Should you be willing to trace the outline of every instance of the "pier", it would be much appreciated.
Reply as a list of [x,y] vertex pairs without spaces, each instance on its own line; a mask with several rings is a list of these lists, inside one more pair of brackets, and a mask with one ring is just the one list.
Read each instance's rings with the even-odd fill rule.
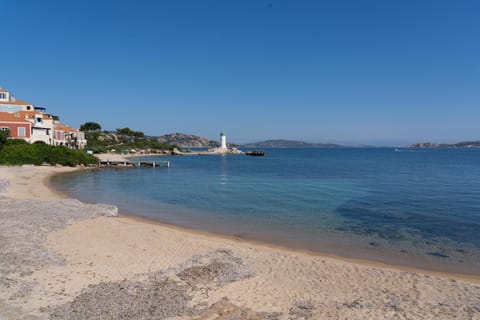
[[101,160],[99,163],[101,168],[102,167],[121,167],[126,168],[130,167],[135,168],[147,167],[154,168],[170,168],[170,161],[141,161],[119,160]]
[[170,161],[139,161],[135,163],[135,167],[140,167],[165,168],[170,168]]

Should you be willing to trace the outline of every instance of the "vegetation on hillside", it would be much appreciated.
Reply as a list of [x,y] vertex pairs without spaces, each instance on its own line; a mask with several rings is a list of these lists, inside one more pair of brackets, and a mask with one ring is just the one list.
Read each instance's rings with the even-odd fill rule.
[[119,135],[121,135],[129,137],[142,138],[145,136],[143,132],[141,131],[134,131],[127,127],[125,128],[116,129],[116,133]]
[[88,132],[86,131],[100,131],[101,129],[101,125],[95,122],[87,122],[82,125],[81,124],[80,131]]
[[27,164],[40,165],[44,164],[55,165],[62,165],[71,166],[97,164],[97,158],[82,151],[70,149],[63,146],[54,146],[43,144],[32,144],[20,139],[13,139],[8,141],[0,147],[0,164],[9,165],[20,165]]
[[110,131],[88,130],[84,129],[87,128],[93,129],[101,126],[97,123],[98,127],[87,123],[81,126],[84,130],[87,141],[86,149],[98,153],[110,152],[111,150],[115,150],[117,152],[121,152],[121,150],[129,150],[133,149],[138,150],[148,150],[152,152],[158,152],[168,150],[170,151],[178,147],[177,145],[158,142],[158,138],[145,136],[144,132],[140,131],[136,131],[129,128],[118,128],[115,132]]
[[175,133],[167,134],[158,137],[158,141],[162,143],[169,144],[173,144],[188,148],[193,147],[209,147],[207,148],[219,147],[220,145],[218,141],[213,141],[203,137],[191,134]]

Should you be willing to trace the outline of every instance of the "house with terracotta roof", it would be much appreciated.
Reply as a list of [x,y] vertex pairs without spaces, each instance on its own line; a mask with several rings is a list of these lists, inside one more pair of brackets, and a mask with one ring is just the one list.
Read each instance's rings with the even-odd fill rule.
[[86,146],[87,142],[84,132],[78,130],[67,125],[63,124],[56,120],[54,123],[53,144],[59,146],[66,146],[72,148],[78,149],[82,149]]
[[31,132],[31,123],[21,117],[19,113],[14,114],[5,112],[0,112],[0,130],[5,131],[9,130],[11,139],[23,139],[30,142]]
[[[27,111],[31,111],[35,110],[35,106],[28,102],[15,98],[12,93],[0,87],[0,112],[10,112]],[[45,109],[43,108],[36,108],[39,109]]]
[[62,145],[74,148],[83,148],[87,143],[84,133],[69,126],[60,123],[51,115],[45,113],[45,108],[38,107],[28,102],[21,100],[15,98],[12,93],[4,89],[0,88],[0,130],[10,130],[10,137],[24,139],[31,143],[42,143],[52,145]]
[[20,111],[14,114],[20,114],[20,117],[30,122],[32,126],[31,129],[30,143],[38,143],[53,144],[53,137],[54,121],[52,116],[40,111]]

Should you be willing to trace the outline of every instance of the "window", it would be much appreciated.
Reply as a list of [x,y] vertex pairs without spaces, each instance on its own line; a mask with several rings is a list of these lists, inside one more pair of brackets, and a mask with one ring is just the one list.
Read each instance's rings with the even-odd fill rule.
[[37,120],[38,123],[41,123],[43,119],[40,117],[38,117]]
[[31,106],[27,106],[27,110],[31,110]]
[[25,137],[26,135],[26,131],[24,127],[19,127],[18,130],[18,137]]
[[7,127],[0,127],[0,131],[7,131],[10,129]]
[[0,98],[1,100],[5,100],[6,98],[6,93],[0,93]]

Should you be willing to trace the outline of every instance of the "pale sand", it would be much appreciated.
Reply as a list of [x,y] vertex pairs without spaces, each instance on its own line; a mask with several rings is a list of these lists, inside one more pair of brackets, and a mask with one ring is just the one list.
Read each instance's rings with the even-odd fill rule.
[[46,186],[48,179],[51,174],[66,172],[70,172],[78,169],[70,167],[35,166],[30,166],[26,165],[21,167],[4,167],[0,166],[0,179],[4,179],[9,181],[9,186],[4,194],[5,196],[17,199],[40,199],[47,200],[61,198],[61,194]]
[[[343,259],[221,237],[127,217],[108,218],[99,217],[94,219],[84,219],[49,234],[43,246],[65,259],[65,263],[43,266],[30,275],[13,275],[31,284],[28,294],[20,298],[8,299],[14,292],[0,285],[0,306],[18,315],[44,315],[51,311],[39,312],[42,307],[67,304],[72,301],[93,301],[100,298],[82,300],[78,297],[88,297],[86,287],[104,282],[112,283],[126,279],[146,279],[147,275],[161,271],[163,276],[186,286],[189,296],[188,307],[199,312],[182,313],[178,311],[172,319],[480,319],[480,278],[388,267],[364,261]],[[72,170],[67,168],[37,167],[8,168],[0,167],[0,179],[9,180],[6,195],[13,198],[54,199],[62,196],[46,187],[44,181],[50,174]],[[233,272],[221,270],[233,279],[221,282],[216,275],[211,275],[209,282],[182,278],[182,272],[204,271],[204,267],[196,268],[194,255],[204,255],[208,262],[217,261],[218,249],[229,250],[234,256],[227,255],[228,261],[237,261]],[[143,314],[129,318],[150,319]],[[99,316],[98,319],[114,319],[114,316]]]

